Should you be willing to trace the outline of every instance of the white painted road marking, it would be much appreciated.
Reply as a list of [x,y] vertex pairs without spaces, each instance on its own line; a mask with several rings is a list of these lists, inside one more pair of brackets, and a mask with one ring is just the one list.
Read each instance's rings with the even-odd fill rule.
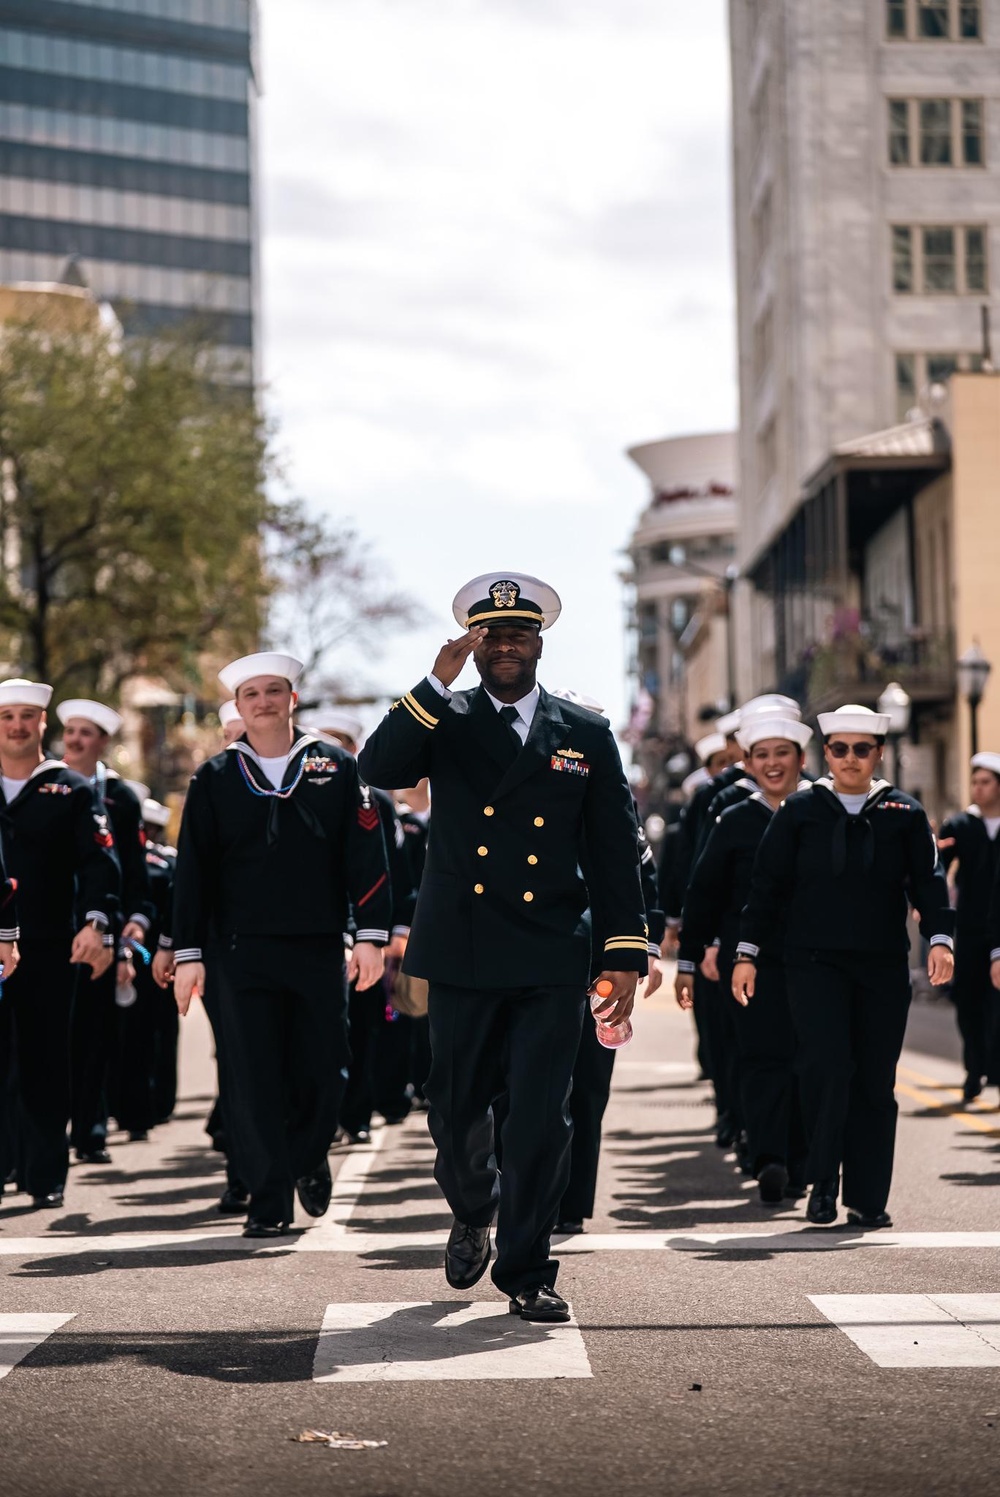
[[327,1307],[314,1361],[313,1379],[319,1382],[355,1382],[589,1378],[593,1376],[581,1333],[574,1323],[548,1326],[524,1321],[494,1303],[416,1302],[333,1303]]
[[888,1368],[955,1367],[1000,1367],[1000,1294],[845,1294],[808,1296],[814,1306],[878,1366]]
[[75,1314],[41,1313],[1,1313],[0,1318],[0,1379],[4,1378],[20,1362],[56,1331],[73,1318]]

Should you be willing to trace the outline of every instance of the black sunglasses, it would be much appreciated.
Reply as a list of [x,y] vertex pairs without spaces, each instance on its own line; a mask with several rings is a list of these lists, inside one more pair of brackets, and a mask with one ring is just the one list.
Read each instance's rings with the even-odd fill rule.
[[826,745],[833,757],[837,759],[843,759],[852,754],[860,760],[867,759],[873,754],[878,752],[878,745],[868,742],[861,742],[854,744],[848,744],[842,741],[833,741]]

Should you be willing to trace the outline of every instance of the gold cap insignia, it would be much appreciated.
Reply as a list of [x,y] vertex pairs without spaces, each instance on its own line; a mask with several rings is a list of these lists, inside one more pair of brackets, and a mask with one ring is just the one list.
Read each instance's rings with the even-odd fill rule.
[[508,580],[500,580],[490,588],[490,594],[496,608],[512,608],[516,606],[520,591],[518,584]]

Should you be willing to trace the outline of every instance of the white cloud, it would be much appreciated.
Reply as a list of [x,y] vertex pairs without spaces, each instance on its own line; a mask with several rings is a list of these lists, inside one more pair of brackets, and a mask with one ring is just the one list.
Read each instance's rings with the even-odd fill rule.
[[724,427],[735,415],[732,298],[728,234],[728,79],[722,0],[384,0],[263,0],[263,98],[265,366],[296,488],[356,520],[371,535],[399,583],[419,577],[429,625],[389,648],[381,672],[393,690],[428,668],[456,586],[496,561],[545,575],[566,594],[564,618],[546,646],[564,681],[623,709],[624,687],[618,552],[644,499],[643,485],[621,453],[628,444],[673,432]]

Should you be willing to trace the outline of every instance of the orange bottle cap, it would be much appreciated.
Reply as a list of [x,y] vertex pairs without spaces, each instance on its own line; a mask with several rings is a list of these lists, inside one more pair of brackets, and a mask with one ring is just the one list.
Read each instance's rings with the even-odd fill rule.
[[613,983],[609,980],[605,979],[596,983],[595,988],[596,994],[601,997],[609,997],[613,992]]

